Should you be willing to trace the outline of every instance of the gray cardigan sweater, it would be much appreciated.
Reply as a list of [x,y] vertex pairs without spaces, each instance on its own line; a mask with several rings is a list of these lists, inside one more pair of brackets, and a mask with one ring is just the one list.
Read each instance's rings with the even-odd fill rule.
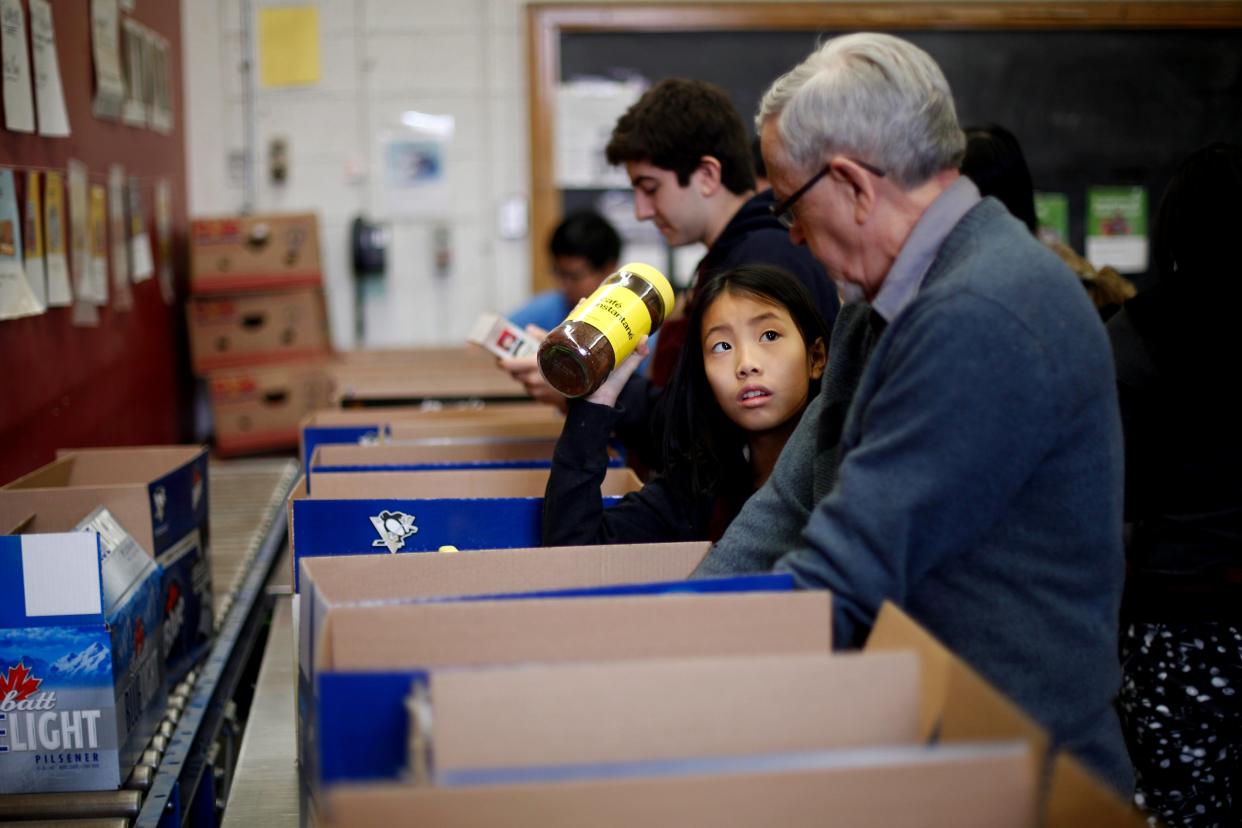
[[1132,772],[1112,700],[1119,686],[1118,620],[1122,581],[1122,442],[1110,349],[1099,317],[1072,273],[992,198],[971,209],[945,239],[916,297],[887,327],[863,304],[843,309],[835,328],[823,387],[787,444],[768,483],[752,497],[696,574],[770,570],[791,571],[800,585],[833,591],[835,643],[841,648],[861,643],[885,598],[902,607],[1050,730],[1055,743],[1063,744],[1122,790],[1132,790]]

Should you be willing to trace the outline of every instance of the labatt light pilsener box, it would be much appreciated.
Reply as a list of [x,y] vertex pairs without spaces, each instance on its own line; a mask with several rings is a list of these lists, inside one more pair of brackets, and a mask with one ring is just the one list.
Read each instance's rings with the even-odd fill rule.
[[69,526],[98,506],[106,506],[143,549],[149,552],[163,568],[162,603],[164,609],[163,646],[170,679],[179,679],[207,649],[214,629],[209,551],[208,495],[208,460],[204,446],[172,446],[76,449],[60,454],[56,460],[0,488],[0,527],[13,526],[34,513],[43,521]]
[[164,665],[160,655],[160,569],[105,509],[99,509],[83,521],[78,532],[0,537],[0,793],[107,790],[121,787],[155,730],[164,709]]

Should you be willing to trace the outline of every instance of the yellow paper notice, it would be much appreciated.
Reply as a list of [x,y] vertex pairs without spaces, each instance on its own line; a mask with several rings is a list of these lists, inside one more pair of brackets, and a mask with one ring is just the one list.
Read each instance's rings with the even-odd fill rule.
[[259,32],[260,78],[263,87],[274,87],[315,84],[320,80],[317,7],[313,6],[280,6],[259,9]]

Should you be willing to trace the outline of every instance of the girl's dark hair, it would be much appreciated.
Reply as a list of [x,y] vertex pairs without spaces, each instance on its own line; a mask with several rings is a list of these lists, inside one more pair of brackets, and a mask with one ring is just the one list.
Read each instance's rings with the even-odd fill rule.
[[[678,477],[697,499],[715,495],[741,503],[751,492],[753,482],[750,467],[742,451],[747,442],[746,433],[723,413],[706,378],[701,340],[703,319],[708,308],[724,293],[745,295],[787,309],[808,350],[821,338],[826,348],[831,334],[807,288],[785,269],[770,265],[750,264],[724,272],[698,288],[689,312],[685,342],[664,398],[665,414],[664,454],[669,477]],[[811,382],[810,396],[818,392],[818,383]]]

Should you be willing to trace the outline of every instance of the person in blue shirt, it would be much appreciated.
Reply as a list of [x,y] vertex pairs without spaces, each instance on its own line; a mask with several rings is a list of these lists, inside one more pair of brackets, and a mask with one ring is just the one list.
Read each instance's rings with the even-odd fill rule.
[[557,288],[536,294],[528,303],[507,316],[510,321],[522,328],[532,324],[546,332],[559,325],[579,302],[592,294],[603,280],[617,268],[621,246],[620,237],[610,223],[595,212],[586,210],[571,213],[555,228],[549,243]]

